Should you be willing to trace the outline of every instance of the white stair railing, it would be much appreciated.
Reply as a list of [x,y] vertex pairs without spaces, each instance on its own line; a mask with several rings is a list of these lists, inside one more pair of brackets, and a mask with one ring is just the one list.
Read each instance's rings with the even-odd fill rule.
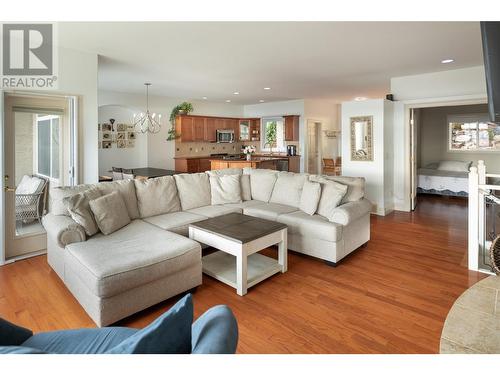
[[468,269],[478,271],[488,271],[480,269],[479,264],[479,255],[489,250],[485,248],[486,243],[485,239],[486,233],[485,229],[486,227],[485,202],[486,197],[490,195],[491,190],[496,190],[500,191],[500,185],[487,184],[487,178],[500,178],[500,174],[490,174],[486,173],[486,167],[483,160],[479,160],[477,167],[471,167],[469,174],[468,209]]

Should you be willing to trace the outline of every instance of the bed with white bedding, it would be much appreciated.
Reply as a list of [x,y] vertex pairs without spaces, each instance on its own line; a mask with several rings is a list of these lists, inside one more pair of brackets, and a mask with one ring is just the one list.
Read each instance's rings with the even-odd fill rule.
[[471,162],[449,161],[440,161],[442,162],[429,164],[424,168],[419,168],[417,172],[417,192],[420,193],[467,197],[468,195],[468,172]]

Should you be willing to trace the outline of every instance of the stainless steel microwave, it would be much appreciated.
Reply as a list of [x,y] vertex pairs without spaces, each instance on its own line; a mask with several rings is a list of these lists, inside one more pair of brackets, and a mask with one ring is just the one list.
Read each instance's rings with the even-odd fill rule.
[[220,129],[216,130],[216,135],[217,143],[234,143],[235,139],[234,130],[230,129]]

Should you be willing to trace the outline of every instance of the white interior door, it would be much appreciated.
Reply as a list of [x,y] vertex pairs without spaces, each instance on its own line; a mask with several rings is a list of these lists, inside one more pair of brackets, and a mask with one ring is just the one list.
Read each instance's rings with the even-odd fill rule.
[[308,139],[307,150],[307,172],[313,174],[321,174],[321,155],[320,151],[321,147],[321,140],[320,136],[321,132],[321,123],[316,121],[308,120],[307,125],[307,135]]
[[[47,189],[51,187],[71,184],[70,176],[72,159],[71,148],[71,133],[69,129],[69,103],[67,98],[36,97],[5,95],[4,141],[4,190],[5,212],[4,228],[5,238],[5,260],[9,260],[37,253],[46,249],[46,233],[41,223],[41,218],[47,207]],[[47,181],[47,187],[41,195],[23,180],[23,176],[37,176]]]

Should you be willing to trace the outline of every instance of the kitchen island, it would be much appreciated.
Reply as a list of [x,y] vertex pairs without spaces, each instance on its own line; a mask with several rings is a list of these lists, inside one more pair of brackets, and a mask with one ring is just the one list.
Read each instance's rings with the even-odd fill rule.
[[280,170],[280,165],[284,165],[279,162],[286,162],[286,170],[288,170],[288,157],[271,157],[253,156],[250,161],[245,158],[237,159],[224,159],[216,158],[210,159],[211,170],[215,170],[229,168],[244,168],[248,167],[252,168]]

